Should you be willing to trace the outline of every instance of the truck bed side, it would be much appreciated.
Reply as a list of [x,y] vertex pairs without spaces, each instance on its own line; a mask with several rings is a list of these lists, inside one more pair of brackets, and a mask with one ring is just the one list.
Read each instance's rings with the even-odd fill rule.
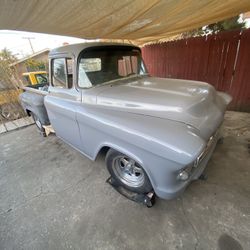
[[20,93],[20,99],[23,109],[28,113],[26,114],[31,115],[31,112],[37,116],[43,125],[48,125],[50,124],[46,109],[44,105],[44,98],[48,93],[47,91],[41,90],[38,89],[32,86],[33,87],[23,87],[24,91],[21,95]]

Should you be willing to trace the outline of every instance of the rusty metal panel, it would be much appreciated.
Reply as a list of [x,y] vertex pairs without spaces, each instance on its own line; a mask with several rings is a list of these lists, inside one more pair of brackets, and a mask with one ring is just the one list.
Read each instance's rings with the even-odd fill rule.
[[247,70],[247,65],[250,65],[250,30],[240,31],[236,31],[224,32],[206,37],[199,37],[146,46],[142,50],[143,56],[146,64],[151,75],[159,77],[163,77],[185,79],[204,81],[213,85],[217,90],[227,92],[233,96],[233,101],[229,109],[243,111],[250,111],[250,88],[249,84],[250,78],[250,70]]

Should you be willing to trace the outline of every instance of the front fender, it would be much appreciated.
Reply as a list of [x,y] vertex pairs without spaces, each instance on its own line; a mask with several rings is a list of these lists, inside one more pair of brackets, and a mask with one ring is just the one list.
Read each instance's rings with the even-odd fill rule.
[[102,109],[94,107],[88,107],[88,106],[83,109],[79,109],[77,113],[77,120],[79,124],[80,132],[83,142],[85,142],[83,146],[83,151],[87,153],[91,158],[95,158],[99,148],[109,143],[113,143],[119,146],[123,144],[130,147],[133,146],[146,152],[183,165],[187,165],[196,159],[196,158],[206,145],[205,141],[199,136],[199,131],[185,124],[164,119],[148,116]]
[[155,191],[158,196],[166,199],[174,197],[179,191],[175,191],[180,188],[180,183],[176,179],[178,173],[181,169],[194,161],[205,146],[205,142],[199,135],[199,131],[183,123],[143,115],[139,115],[125,112],[112,111],[84,105],[78,108],[76,115],[81,137],[83,143],[81,151],[93,160],[95,159],[99,151],[104,147],[109,147],[127,155],[135,160],[143,167],[147,174]]

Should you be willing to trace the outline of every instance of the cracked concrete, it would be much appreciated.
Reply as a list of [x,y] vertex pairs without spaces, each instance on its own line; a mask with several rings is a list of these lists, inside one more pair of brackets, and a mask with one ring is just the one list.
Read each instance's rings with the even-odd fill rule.
[[96,162],[92,162],[54,136],[42,138],[33,126],[0,135],[0,249],[155,249],[159,250],[164,249],[213,249],[224,250],[231,246],[237,250],[250,248],[250,153],[249,149],[250,135],[250,114],[227,112],[224,127],[224,144],[218,145],[214,154],[207,167],[208,181],[194,181],[182,196],[177,199],[169,201],[159,200],[153,208],[149,209],[127,200],[111,188],[105,181],[108,177],[104,162],[104,155],[100,156]]
[[32,117],[27,117],[29,116],[15,120],[6,122],[2,124],[0,124],[0,134],[5,133],[9,131],[11,131],[22,128],[28,126],[35,123]]

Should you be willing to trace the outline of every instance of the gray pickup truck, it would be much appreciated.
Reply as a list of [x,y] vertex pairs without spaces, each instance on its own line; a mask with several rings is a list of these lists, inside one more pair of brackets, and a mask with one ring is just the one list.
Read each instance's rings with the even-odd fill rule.
[[109,172],[125,189],[143,194],[154,190],[158,197],[165,199],[171,199],[183,192],[189,183],[201,175],[214,150],[219,137],[219,129],[223,121],[224,113],[231,99],[227,94],[216,91],[212,86],[206,83],[194,81],[150,77],[142,60],[140,48],[131,45],[107,43],[87,43],[83,44],[70,45],[52,50],[49,55],[50,73],[49,86],[44,86],[37,89],[29,88],[20,96],[23,107],[29,115],[33,115],[39,129],[44,133],[43,125],[51,124],[57,136],[89,158],[94,161],[100,151],[105,150],[106,154],[106,164]]

